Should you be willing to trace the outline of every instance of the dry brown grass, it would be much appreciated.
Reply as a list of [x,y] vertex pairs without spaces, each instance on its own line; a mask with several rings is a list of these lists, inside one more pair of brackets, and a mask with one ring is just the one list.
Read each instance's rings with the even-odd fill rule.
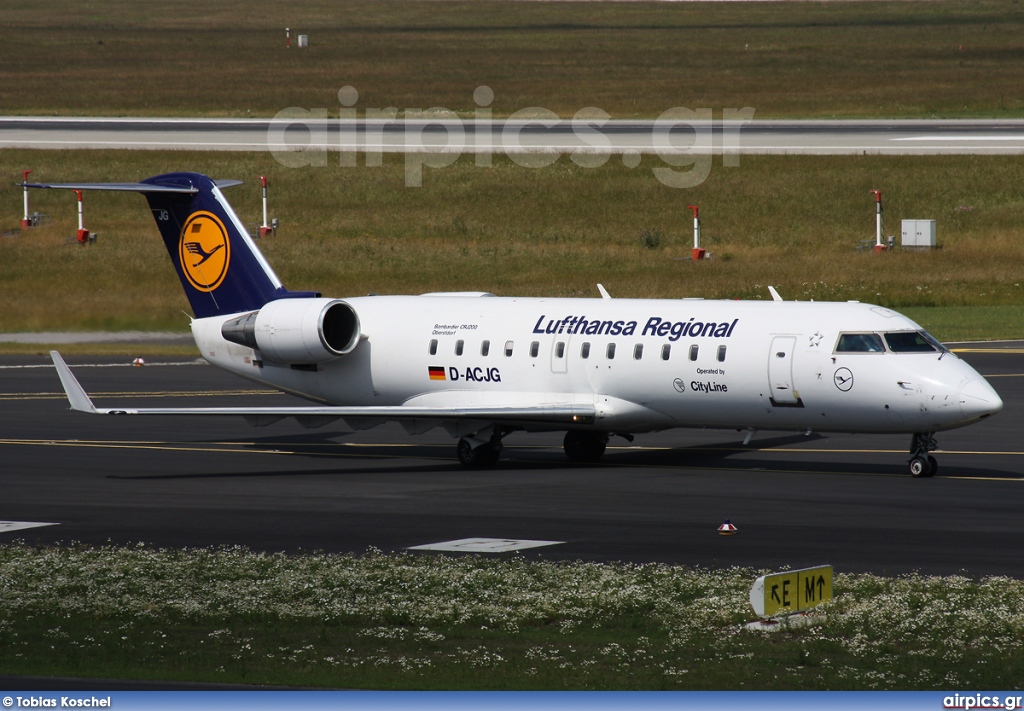
[[[587,106],[598,106],[616,117],[655,117],[670,107],[755,108],[759,117],[906,116],[1022,116],[1024,104],[1024,5],[998,0],[976,2],[712,3],[522,3],[482,0],[437,3],[402,0],[306,0],[299,2],[199,1],[141,4],[135,0],[25,0],[0,6],[5,48],[0,55],[0,105],[4,114],[270,116],[289,106],[338,110],[338,88],[351,84],[361,92],[359,107],[427,108],[439,105],[460,112],[474,111],[473,90],[483,84],[494,89],[496,116],[539,105],[567,117]],[[309,49],[284,48],[284,27],[310,35]]]
[[[402,156],[388,156],[383,167],[285,169],[259,154],[9,151],[0,156],[0,173],[14,182],[22,167],[32,167],[38,180],[135,180],[170,170],[187,169],[251,181],[227,193],[244,221],[255,223],[259,214],[258,174],[270,175],[272,213],[283,221],[279,234],[260,243],[270,262],[290,289],[317,289],[331,296],[481,289],[504,295],[594,296],[600,281],[617,297],[767,298],[766,285],[775,285],[786,298],[872,301],[899,308],[945,306],[1016,308],[1024,281],[1024,194],[1024,165],[1017,157],[744,157],[739,168],[715,166],[705,184],[687,191],[668,189],[653,177],[654,157],[629,170],[616,157],[600,168],[580,168],[564,157],[547,169],[526,169],[499,157],[492,168],[476,167],[469,157],[448,168],[427,171],[422,189],[405,188]],[[37,191],[32,194],[32,208],[55,216],[52,226],[0,238],[0,330],[185,329],[187,306],[143,199],[138,195],[90,193],[86,197],[87,227],[100,233],[99,243],[86,248],[64,243],[75,227],[74,196],[65,192]],[[855,250],[860,241],[874,238],[873,187],[885,191],[887,233],[898,235],[900,218],[936,218],[941,250],[880,255]],[[692,232],[687,203],[701,206],[705,245],[715,258],[699,265],[688,261]],[[0,192],[1,227],[14,228],[20,213],[20,190],[9,187]],[[988,323],[988,336],[1021,335],[1018,323]],[[641,246],[642,230],[659,230],[664,238],[656,250]],[[944,338],[961,337],[961,329],[946,321]]]

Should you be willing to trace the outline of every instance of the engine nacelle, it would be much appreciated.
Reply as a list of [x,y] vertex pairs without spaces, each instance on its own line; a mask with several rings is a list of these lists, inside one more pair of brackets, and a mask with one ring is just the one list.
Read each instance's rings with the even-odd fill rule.
[[225,340],[259,350],[265,360],[290,364],[312,364],[328,361],[351,352],[357,345],[361,334],[358,316],[350,305],[340,300],[320,298],[296,298],[270,301],[258,311],[229,320],[222,325],[221,333]]

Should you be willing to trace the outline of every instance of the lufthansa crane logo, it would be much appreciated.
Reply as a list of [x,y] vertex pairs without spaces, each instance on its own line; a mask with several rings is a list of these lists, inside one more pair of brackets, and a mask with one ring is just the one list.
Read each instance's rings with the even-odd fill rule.
[[227,232],[221,220],[210,212],[201,211],[192,214],[186,222],[182,230],[179,243],[179,260],[183,271],[191,285],[199,291],[210,292],[220,286],[228,270],[230,259],[230,244]]
[[853,386],[853,375],[850,369],[844,367],[836,370],[834,374],[834,383],[839,390],[845,392],[849,391]]

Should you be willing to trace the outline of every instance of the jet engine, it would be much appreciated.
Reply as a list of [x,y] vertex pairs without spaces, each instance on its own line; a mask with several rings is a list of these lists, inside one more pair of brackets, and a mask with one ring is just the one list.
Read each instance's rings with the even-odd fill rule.
[[357,345],[361,335],[358,315],[350,305],[340,300],[321,298],[286,299],[270,301],[259,310],[225,321],[220,330],[225,340],[259,350],[265,360],[290,364],[312,364],[325,362],[350,353]]

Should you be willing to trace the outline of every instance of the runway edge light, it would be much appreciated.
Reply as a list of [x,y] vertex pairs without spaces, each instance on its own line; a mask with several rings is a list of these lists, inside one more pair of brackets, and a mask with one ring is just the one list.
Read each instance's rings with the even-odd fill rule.
[[727,518],[718,528],[719,534],[724,536],[733,535],[738,532],[738,528]]

